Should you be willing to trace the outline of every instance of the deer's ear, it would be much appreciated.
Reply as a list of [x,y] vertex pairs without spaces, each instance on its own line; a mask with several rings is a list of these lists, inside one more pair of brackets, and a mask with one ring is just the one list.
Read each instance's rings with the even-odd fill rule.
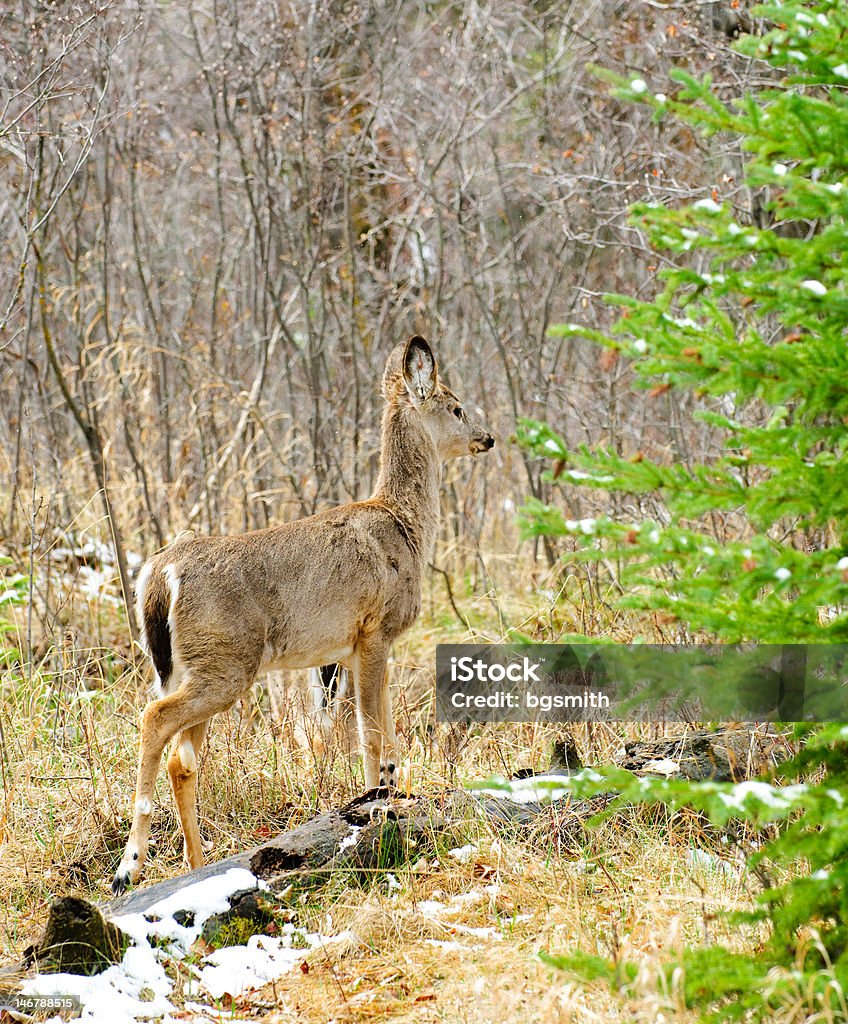
[[408,392],[415,403],[419,404],[430,398],[436,389],[437,381],[437,371],[435,358],[427,342],[421,336],[414,336],[408,342],[405,349],[403,359],[403,375]]

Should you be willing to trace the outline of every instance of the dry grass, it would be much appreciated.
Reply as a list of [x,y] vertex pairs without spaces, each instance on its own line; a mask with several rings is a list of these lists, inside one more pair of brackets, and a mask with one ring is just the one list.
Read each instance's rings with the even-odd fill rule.
[[[397,876],[397,888],[377,878],[367,890],[343,890],[329,905],[316,909],[309,926],[351,930],[355,936],[344,949],[322,949],[308,957],[309,972],[289,975],[236,1004],[239,1015],[259,1013],[274,1005],[273,1021],[466,1021],[619,1021],[692,1020],[659,981],[662,956],[704,936],[734,945],[745,940],[717,922],[718,912],[748,904],[747,884],[739,875],[691,869],[684,848],[646,829],[637,840],[630,831],[606,837],[598,861],[553,858],[528,845],[504,842],[490,834],[482,839],[473,860],[463,865],[442,862]],[[539,951],[564,952],[579,948],[607,956],[637,959],[644,966],[636,988],[624,1002],[602,986],[581,987],[543,965],[535,956]],[[427,900],[437,900],[447,908],[435,918],[425,912]]]
[[[721,941],[751,949],[758,937],[726,928],[720,912],[750,905],[755,884],[751,875],[692,865],[688,851],[694,842],[711,842],[692,818],[633,813],[583,837],[560,839],[544,828],[516,839],[477,825],[475,857],[463,865],[445,855],[396,874],[397,886],[381,875],[364,887],[329,886],[299,910],[299,924],[328,933],[350,928],[356,939],[310,956],[307,970],[295,972],[238,1004],[238,1015],[277,1021],[561,1021],[588,1022],[688,1020],[675,993],[664,989],[659,964],[685,941]],[[2,679],[2,816],[0,820],[0,959],[14,961],[39,932],[50,900],[68,892],[103,901],[128,828],[134,782],[138,714],[146,698],[145,666],[135,667],[115,656],[122,630],[113,609],[78,603],[61,650],[53,648],[34,670],[9,670]],[[488,558],[486,588],[471,575],[453,589],[462,622],[447,601],[439,576],[429,582],[420,623],[394,648],[395,703],[409,789],[418,792],[436,791],[470,778],[547,766],[553,730],[529,725],[447,728],[433,722],[433,661],[436,642],[503,638],[511,627],[549,642],[564,632],[588,629],[628,639],[634,625],[609,613],[603,599],[588,597],[576,579],[556,582],[542,573],[527,582],[510,558]],[[214,859],[226,857],[359,793],[358,769],[336,749],[319,758],[291,744],[291,720],[272,726],[262,699],[217,719],[200,767],[201,826]],[[624,1001],[601,985],[583,987],[544,966],[534,955],[541,950],[562,953],[579,949],[613,958],[629,957],[643,964],[638,983]],[[180,872],[181,840],[163,769],[158,784],[147,884]],[[626,732],[616,726],[575,727],[577,744],[588,763],[608,763],[619,750]],[[421,912],[425,900],[442,901],[449,909],[437,919]]]

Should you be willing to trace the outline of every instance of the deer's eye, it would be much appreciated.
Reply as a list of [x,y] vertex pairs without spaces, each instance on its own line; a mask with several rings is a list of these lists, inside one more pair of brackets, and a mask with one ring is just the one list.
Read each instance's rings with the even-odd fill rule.
[[462,419],[463,412],[461,407],[456,406],[453,411],[454,416],[458,418],[458,419]]

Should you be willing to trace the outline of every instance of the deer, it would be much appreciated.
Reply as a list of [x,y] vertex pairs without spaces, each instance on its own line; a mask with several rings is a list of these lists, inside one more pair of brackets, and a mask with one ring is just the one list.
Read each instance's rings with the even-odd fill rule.
[[286,721],[292,694],[296,694],[300,713],[294,727],[294,738],[298,746],[320,756],[326,753],[336,737],[343,749],[354,757],[359,738],[354,736],[355,728],[352,701],[352,684],[347,669],[336,663],[309,668],[307,675],[299,674],[296,684],[284,673],[271,673],[265,681],[273,721],[279,724]]
[[304,720],[301,724],[298,737],[300,743],[310,746],[314,753],[320,754],[325,752],[334,733],[338,733],[343,746],[351,754],[355,748],[351,710],[351,683],[349,671],[339,664],[330,664],[310,669],[308,674],[307,693],[308,706]]
[[338,662],[351,674],[365,789],[397,789],[399,762],[386,663],[392,643],[412,625],[420,612],[422,579],[438,530],[442,464],[449,459],[486,452],[495,445],[493,435],[469,417],[458,397],[441,382],[431,346],[418,335],[392,349],[384,369],[380,464],[373,496],[284,524],[232,536],[180,538],[147,561],[137,577],[136,600],[143,645],[153,664],[156,694],[140,715],[138,769],[131,826],[125,850],[111,885],[116,896],[138,880],[147,855],[155,783],[165,746],[170,744],[166,768],[183,835],[184,863],[193,871],[205,862],[197,819],[197,760],[212,717],[224,712],[249,691],[258,673],[273,669],[292,670]]

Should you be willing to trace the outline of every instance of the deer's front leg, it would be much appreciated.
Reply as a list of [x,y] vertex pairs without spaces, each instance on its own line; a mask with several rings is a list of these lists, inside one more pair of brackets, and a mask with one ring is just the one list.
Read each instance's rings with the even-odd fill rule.
[[399,782],[399,763],[396,734],[390,689],[388,668],[386,664],[383,674],[380,702],[382,710],[383,720],[384,752],[381,757],[380,770],[380,785],[396,788]]
[[387,661],[388,647],[383,643],[360,643],[356,669],[354,673],[357,718],[364,768],[366,789],[382,786],[393,788],[397,787],[398,761],[388,687]]

